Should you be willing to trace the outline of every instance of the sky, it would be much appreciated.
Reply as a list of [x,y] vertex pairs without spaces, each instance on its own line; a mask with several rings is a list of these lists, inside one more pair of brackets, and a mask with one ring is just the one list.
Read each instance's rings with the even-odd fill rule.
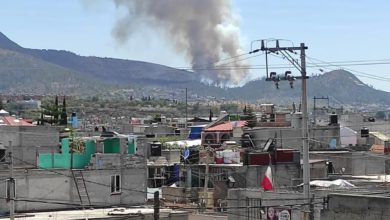
[[[360,0],[324,0],[320,1],[306,0],[289,1],[243,0],[232,0],[231,4],[233,15],[239,23],[240,43],[243,51],[250,51],[251,45],[255,48],[260,46],[256,40],[265,39],[284,39],[281,44],[287,46],[298,45],[302,42],[308,46],[307,54],[308,74],[321,74],[321,69],[325,71],[343,68],[350,71],[359,77],[363,82],[381,90],[390,91],[390,76],[388,68],[390,60],[389,49],[390,30],[389,26],[390,16],[389,10],[390,2],[383,0],[364,1]],[[87,56],[112,57],[157,63],[173,67],[187,68],[191,65],[183,53],[178,52],[167,38],[162,34],[160,30],[145,26],[138,26],[125,45],[118,43],[113,36],[112,31],[117,21],[124,16],[125,10],[116,7],[112,0],[68,0],[64,1],[42,0],[1,0],[0,5],[0,31],[20,45],[27,48],[68,50],[80,55]],[[270,56],[270,67],[283,65],[288,67],[274,70],[281,73],[287,70],[297,71],[281,58]],[[253,67],[265,64],[264,55],[246,60]],[[265,70],[252,68],[249,73],[251,79],[265,76]],[[358,65],[350,66],[345,63],[336,63],[343,61],[362,61],[366,62],[357,62]],[[319,67],[324,61],[328,62],[325,67]],[[272,41],[268,46],[274,46]]]

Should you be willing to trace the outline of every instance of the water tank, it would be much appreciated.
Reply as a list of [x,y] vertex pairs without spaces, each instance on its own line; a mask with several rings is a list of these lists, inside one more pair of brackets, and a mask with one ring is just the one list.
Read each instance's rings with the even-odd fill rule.
[[302,126],[302,113],[300,112],[294,112],[296,113],[292,113],[291,118],[291,127],[294,128],[301,128]]
[[338,124],[338,115],[336,114],[331,114],[329,115],[330,119],[330,125],[333,125]]
[[369,137],[369,129],[365,127],[364,126],[361,130],[361,135],[362,139],[364,137]]
[[154,142],[150,144],[151,156],[155,156],[156,157],[161,156],[161,152],[162,144],[159,142]]
[[75,112],[73,112],[71,116],[71,124],[72,128],[77,128],[78,126],[78,121],[77,116]]
[[244,133],[241,137],[241,147],[244,148],[250,148],[255,146],[252,146],[252,143],[253,135],[252,135],[248,133]]
[[327,161],[326,163],[327,169],[327,173],[330,174],[334,173],[334,169],[332,161]]

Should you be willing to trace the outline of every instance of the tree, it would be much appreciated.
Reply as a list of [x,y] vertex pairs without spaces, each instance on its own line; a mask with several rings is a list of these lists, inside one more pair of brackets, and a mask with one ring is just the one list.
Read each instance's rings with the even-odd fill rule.
[[162,119],[161,121],[161,114],[156,114],[152,120],[151,123],[161,123]]
[[55,99],[54,107],[53,111],[53,115],[54,123],[58,123],[59,117],[59,109],[58,96],[56,96]]
[[4,109],[3,102],[1,98],[0,100],[0,110],[3,109]]
[[56,124],[58,124],[59,120],[59,110],[58,101],[58,97],[56,96],[54,103],[51,102],[43,103],[41,107],[42,109],[41,113],[43,117],[43,115],[50,116],[49,120],[48,118],[41,117],[41,124],[46,123],[50,123],[51,125]]
[[66,105],[66,100],[64,96],[62,108],[61,115],[60,114],[61,118],[59,124],[62,125],[67,125],[67,120]]
[[253,109],[249,106],[247,107],[246,108],[246,113],[245,118],[247,122],[247,126],[251,128],[255,127],[257,124],[257,119],[256,115],[253,111]]
[[383,111],[378,111],[375,116],[376,118],[381,119],[385,119],[386,117],[386,113]]
[[230,113],[237,113],[239,109],[239,106],[236,104],[221,104],[220,109]]

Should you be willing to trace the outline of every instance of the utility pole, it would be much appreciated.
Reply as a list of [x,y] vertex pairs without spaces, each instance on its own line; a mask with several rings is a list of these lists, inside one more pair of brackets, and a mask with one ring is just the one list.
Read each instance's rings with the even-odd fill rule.
[[187,125],[188,111],[188,104],[187,91],[187,87],[185,90],[185,129],[187,133]]
[[159,191],[155,191],[154,196],[154,220],[158,220],[160,219],[159,216],[160,203],[159,196]]
[[[279,40],[276,40],[276,47],[270,47],[266,46],[264,40],[261,40],[261,48],[253,50],[249,53],[255,53],[259,51],[264,51],[266,54],[271,53],[279,53],[291,63],[294,67],[300,71],[301,76],[291,76],[291,71],[286,71],[284,76],[278,76],[276,72],[266,73],[266,81],[273,81],[278,89],[279,81],[286,80],[290,82],[291,89],[293,86],[293,82],[297,79],[301,79],[302,85],[301,93],[302,103],[302,147],[301,152],[303,155],[303,177],[304,195],[304,199],[310,204],[310,177],[309,156],[308,133],[308,123],[307,100],[306,81],[307,77],[306,68],[306,59],[305,50],[309,48],[302,42],[299,47],[291,46],[293,47],[279,47]],[[300,63],[298,63],[290,53],[297,54],[295,51],[300,51]],[[266,67],[266,71],[268,71],[268,67]],[[266,61],[268,65],[268,60],[266,60]]]
[[15,193],[14,195],[15,189],[15,184],[13,172],[13,150],[12,141],[9,141],[9,147],[10,153],[9,151],[10,165],[10,177],[8,185],[9,192],[9,196],[8,198],[10,202],[10,220],[14,220],[15,218]]
[[308,200],[309,202],[310,196],[310,176],[309,157],[308,134],[308,123],[307,102],[306,79],[306,60],[305,49],[308,49],[306,48],[304,43],[300,43],[300,49],[301,55],[300,53],[301,65],[302,87],[302,125],[302,133],[303,141],[302,139],[303,163],[303,174],[304,194],[304,198]]
[[210,143],[209,143],[207,148],[206,149],[206,160],[205,175],[205,179],[203,192],[203,196],[205,208],[206,211],[208,200],[208,191],[209,173],[209,155],[211,151],[212,153],[212,148],[210,147]]

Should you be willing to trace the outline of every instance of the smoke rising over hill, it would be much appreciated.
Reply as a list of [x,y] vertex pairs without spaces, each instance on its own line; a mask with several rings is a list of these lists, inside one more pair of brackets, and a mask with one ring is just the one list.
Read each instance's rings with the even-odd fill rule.
[[[230,84],[238,84],[244,79],[247,74],[247,65],[238,59],[238,55],[242,53],[239,43],[239,33],[238,25],[232,15],[230,1],[226,0],[163,0],[159,1],[151,0],[135,0],[131,1],[123,0],[114,0],[117,7],[124,7],[126,10],[126,16],[118,20],[112,32],[114,36],[120,43],[124,43],[130,38],[132,33],[146,24],[166,34],[166,39],[171,43],[179,53],[183,53],[191,64],[193,70],[200,75],[203,80],[210,81],[221,85]],[[221,59],[235,57],[236,58],[224,60],[223,64],[216,65]]]

